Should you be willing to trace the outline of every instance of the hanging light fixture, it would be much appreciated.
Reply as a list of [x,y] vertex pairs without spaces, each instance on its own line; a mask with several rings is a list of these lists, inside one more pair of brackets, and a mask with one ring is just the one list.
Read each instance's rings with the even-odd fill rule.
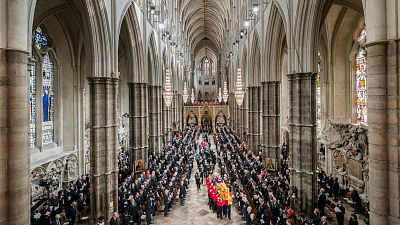
[[218,99],[219,102],[222,102],[222,95],[221,88],[219,88]]
[[192,87],[191,96],[191,102],[193,103],[195,101],[194,90]]
[[173,95],[171,83],[170,73],[168,69],[166,71],[165,83],[164,90],[163,94],[165,103],[168,109],[171,106],[172,102]]
[[224,83],[223,90],[224,88],[223,92],[223,96],[222,97],[224,102],[227,103],[229,95],[228,94],[227,83],[225,80]]
[[243,102],[244,98],[244,94],[245,94],[243,87],[241,73],[241,68],[238,68],[237,71],[237,78],[236,85],[235,96],[238,106],[241,106]]
[[182,95],[184,103],[186,103],[188,101],[189,97],[189,96],[186,83],[185,81],[184,86],[183,95]]

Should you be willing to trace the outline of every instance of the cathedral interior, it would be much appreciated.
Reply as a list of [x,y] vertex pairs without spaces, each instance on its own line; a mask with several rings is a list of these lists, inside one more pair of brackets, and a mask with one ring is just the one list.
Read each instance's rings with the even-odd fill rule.
[[[347,209],[345,216],[346,224],[356,213],[360,224],[385,225],[400,225],[400,1],[394,0],[0,0],[0,225],[107,224],[120,214],[116,224],[131,225],[136,221],[125,223],[121,192],[127,179],[148,178],[156,171],[158,157],[168,157],[167,151],[187,144],[194,153],[180,152],[185,162],[205,150],[217,154],[218,162],[213,173],[224,173],[223,155],[235,158],[242,152],[234,150],[225,151],[224,140],[260,160],[263,173],[272,179],[287,179],[293,209],[297,216],[312,218],[316,208],[321,209],[321,189],[329,196],[322,208],[330,224],[342,224],[337,220],[338,204],[341,200]],[[149,224],[149,218],[157,224],[267,224],[257,212],[260,203],[251,196],[247,196],[254,213],[246,219],[241,210],[242,197],[233,190],[232,218],[219,220],[207,205],[207,187],[203,183],[200,191],[195,188],[195,170],[202,168],[198,161],[188,165],[191,170],[186,180],[193,180],[187,187],[186,206],[179,206],[180,191],[168,217],[158,210],[168,206],[154,196],[158,211],[150,216],[147,210],[153,203],[152,197],[142,199],[145,203],[135,203],[142,212],[139,223]],[[330,195],[337,183],[340,201]],[[311,222],[298,223],[288,219],[286,224],[315,224]],[[281,215],[288,215],[283,207]],[[279,221],[270,218],[273,225]],[[245,194],[251,189],[243,188]],[[70,200],[76,196],[77,202]]]

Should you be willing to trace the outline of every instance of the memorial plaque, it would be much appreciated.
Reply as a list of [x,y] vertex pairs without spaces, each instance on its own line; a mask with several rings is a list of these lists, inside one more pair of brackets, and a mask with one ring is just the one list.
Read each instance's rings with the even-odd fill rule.
[[362,166],[361,162],[354,159],[348,158],[348,172],[350,175],[355,177],[361,180],[362,180],[362,173],[361,168],[362,170]]

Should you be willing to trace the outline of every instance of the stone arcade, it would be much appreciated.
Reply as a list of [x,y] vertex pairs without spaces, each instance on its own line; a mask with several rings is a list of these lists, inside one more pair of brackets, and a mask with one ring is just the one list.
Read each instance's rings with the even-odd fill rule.
[[282,148],[288,149],[292,189],[296,191],[296,211],[311,214],[316,204],[318,192],[317,173],[322,171],[338,178],[342,189],[355,189],[360,193],[363,203],[370,208],[370,225],[400,225],[400,152],[399,148],[400,2],[396,0],[154,0],[0,0],[0,225],[30,225],[30,212],[41,209],[50,194],[72,185],[83,175],[90,177],[90,206],[87,215],[91,223],[102,214],[109,221],[112,211],[118,211],[119,153],[128,153],[130,168],[139,160],[147,166],[149,154],[161,152],[177,131],[187,126],[231,126],[247,148],[265,158],[276,160],[279,169]]

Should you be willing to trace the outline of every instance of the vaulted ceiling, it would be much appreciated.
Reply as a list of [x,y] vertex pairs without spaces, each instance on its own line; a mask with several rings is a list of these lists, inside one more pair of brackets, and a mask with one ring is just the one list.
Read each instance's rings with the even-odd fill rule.
[[230,16],[229,14],[232,0],[180,0],[179,3],[182,10],[181,19],[183,27],[182,28],[185,32],[187,44],[194,55],[200,53],[204,54],[204,49],[206,48],[212,51],[216,56],[222,50],[223,46],[225,32],[227,29]]

